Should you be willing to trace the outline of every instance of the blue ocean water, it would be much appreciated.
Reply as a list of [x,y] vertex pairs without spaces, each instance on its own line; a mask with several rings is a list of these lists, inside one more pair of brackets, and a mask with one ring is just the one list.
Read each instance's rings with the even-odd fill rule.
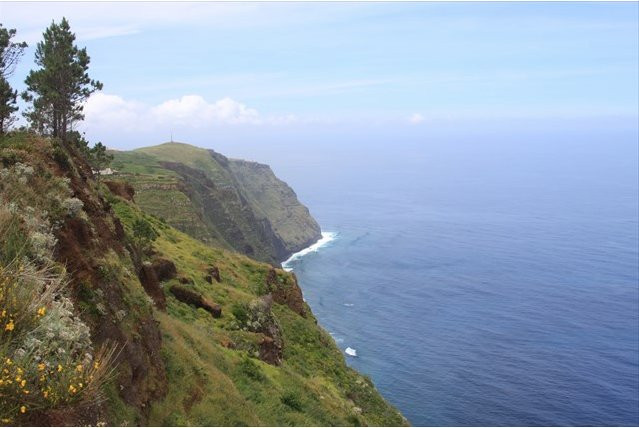
[[337,233],[335,241],[292,262],[307,300],[322,325],[332,334],[341,349],[356,348],[358,357],[345,356],[350,365],[371,377],[383,395],[415,425],[639,425],[639,356],[638,175],[637,128],[620,130],[510,133],[486,132],[479,136],[468,131],[388,142],[352,141],[348,144],[325,145],[313,153],[289,146],[290,159],[300,152],[298,162],[279,163],[270,159],[277,173],[290,183],[326,231]]

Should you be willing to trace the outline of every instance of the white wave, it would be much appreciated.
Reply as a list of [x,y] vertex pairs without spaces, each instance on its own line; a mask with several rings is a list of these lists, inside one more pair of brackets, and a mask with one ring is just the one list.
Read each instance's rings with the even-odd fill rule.
[[344,303],[343,305],[347,307],[352,307],[355,305],[351,303]]
[[357,357],[357,351],[355,349],[348,347],[345,349],[345,353],[350,356]]
[[335,239],[338,233],[332,232],[321,232],[322,238],[312,245],[302,250],[291,255],[287,260],[282,263],[282,268],[286,271],[292,271],[293,269],[290,265],[291,262],[295,261],[308,254],[313,252],[317,252],[320,248],[326,245]]

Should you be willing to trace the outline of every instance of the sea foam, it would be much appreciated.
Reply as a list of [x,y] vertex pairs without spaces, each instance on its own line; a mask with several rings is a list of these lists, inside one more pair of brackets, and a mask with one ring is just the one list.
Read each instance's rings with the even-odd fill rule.
[[356,357],[357,355],[357,351],[355,349],[348,347],[345,349],[345,353],[350,356]]
[[312,245],[302,250],[291,255],[287,260],[282,263],[282,268],[286,271],[291,271],[294,269],[290,265],[291,262],[295,261],[308,254],[313,252],[317,252],[320,248],[326,245],[332,241],[336,238],[337,234],[336,232],[321,232],[322,238]]

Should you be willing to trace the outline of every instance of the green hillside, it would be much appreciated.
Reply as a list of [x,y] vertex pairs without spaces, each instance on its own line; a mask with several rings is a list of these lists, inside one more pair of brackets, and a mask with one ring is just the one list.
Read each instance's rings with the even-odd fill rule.
[[129,152],[114,152],[113,168],[117,171],[117,178],[127,180],[134,188],[136,193],[135,200],[143,210],[165,220],[169,224],[190,235],[207,243],[238,251],[255,259],[277,265],[291,254],[308,246],[321,237],[319,226],[288,185],[277,178],[268,166],[228,158],[216,152],[180,143],[166,143]]
[[[223,248],[210,246],[172,227],[168,221],[147,213],[116,186],[96,181],[78,148],[28,134],[17,133],[0,139],[0,233],[0,302],[6,309],[0,351],[7,378],[0,376],[0,416],[4,424],[19,425],[308,425],[404,425],[407,421],[381,397],[370,380],[348,367],[333,340],[317,323],[300,290],[295,275]],[[135,185],[180,186],[178,176],[145,152],[133,152],[118,161]]]

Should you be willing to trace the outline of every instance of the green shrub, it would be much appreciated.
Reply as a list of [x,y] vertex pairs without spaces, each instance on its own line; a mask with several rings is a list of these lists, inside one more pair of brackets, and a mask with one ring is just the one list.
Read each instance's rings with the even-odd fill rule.
[[238,303],[233,305],[231,312],[238,322],[240,326],[246,325],[249,320],[249,313],[247,305],[242,303]]

